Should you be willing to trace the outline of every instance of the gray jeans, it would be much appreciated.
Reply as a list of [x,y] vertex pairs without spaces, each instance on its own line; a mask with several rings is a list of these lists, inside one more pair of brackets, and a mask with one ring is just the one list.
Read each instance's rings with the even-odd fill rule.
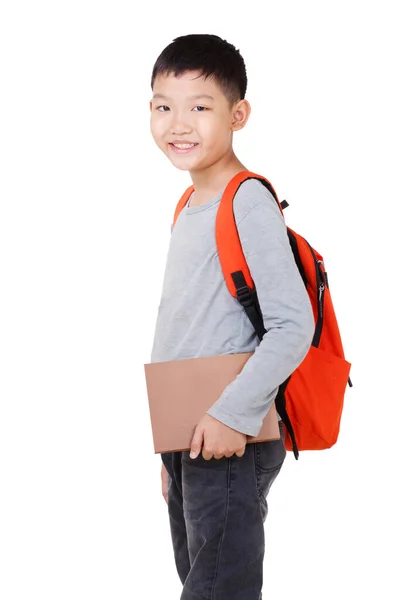
[[247,444],[244,455],[205,460],[200,453],[196,459],[191,459],[188,451],[160,454],[168,474],[168,510],[175,563],[183,588],[180,600],[262,600],[263,562],[265,549],[264,524],[268,512],[267,495],[282,466],[286,456],[283,440],[283,426],[280,422],[281,439]]

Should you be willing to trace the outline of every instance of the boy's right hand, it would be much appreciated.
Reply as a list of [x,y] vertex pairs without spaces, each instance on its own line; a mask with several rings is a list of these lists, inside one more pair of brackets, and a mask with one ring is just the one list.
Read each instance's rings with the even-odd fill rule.
[[168,504],[168,473],[165,467],[164,463],[163,462],[161,470],[162,490],[162,494],[167,504]]

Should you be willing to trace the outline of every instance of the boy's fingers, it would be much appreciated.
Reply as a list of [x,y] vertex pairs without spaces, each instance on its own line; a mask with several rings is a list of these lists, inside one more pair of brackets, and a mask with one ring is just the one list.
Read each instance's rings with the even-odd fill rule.
[[190,450],[190,458],[196,458],[198,455],[201,449],[203,440],[203,432],[200,428],[196,427],[195,432],[192,439]]
[[168,505],[168,473],[166,469],[164,464],[163,463],[161,470],[162,493],[163,497]]

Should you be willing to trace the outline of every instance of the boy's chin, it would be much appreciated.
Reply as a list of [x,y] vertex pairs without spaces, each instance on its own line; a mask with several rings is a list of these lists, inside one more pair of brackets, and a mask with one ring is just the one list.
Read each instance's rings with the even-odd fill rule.
[[189,166],[178,165],[174,163],[172,163],[177,169],[185,171],[189,171],[191,170]]
[[192,167],[189,165],[187,164],[185,165],[182,160],[182,163],[179,163],[179,161],[175,161],[168,157],[170,161],[171,164],[176,168],[183,171],[188,171],[192,170]]

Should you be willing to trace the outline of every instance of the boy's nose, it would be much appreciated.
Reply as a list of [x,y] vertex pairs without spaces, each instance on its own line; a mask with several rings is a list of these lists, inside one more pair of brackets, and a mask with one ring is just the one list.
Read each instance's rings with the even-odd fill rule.
[[191,132],[192,128],[188,121],[183,119],[184,118],[176,117],[172,122],[170,130],[172,135],[177,136],[187,134]]
[[171,133],[174,136],[184,136],[190,133],[192,129],[188,128],[174,128]]

